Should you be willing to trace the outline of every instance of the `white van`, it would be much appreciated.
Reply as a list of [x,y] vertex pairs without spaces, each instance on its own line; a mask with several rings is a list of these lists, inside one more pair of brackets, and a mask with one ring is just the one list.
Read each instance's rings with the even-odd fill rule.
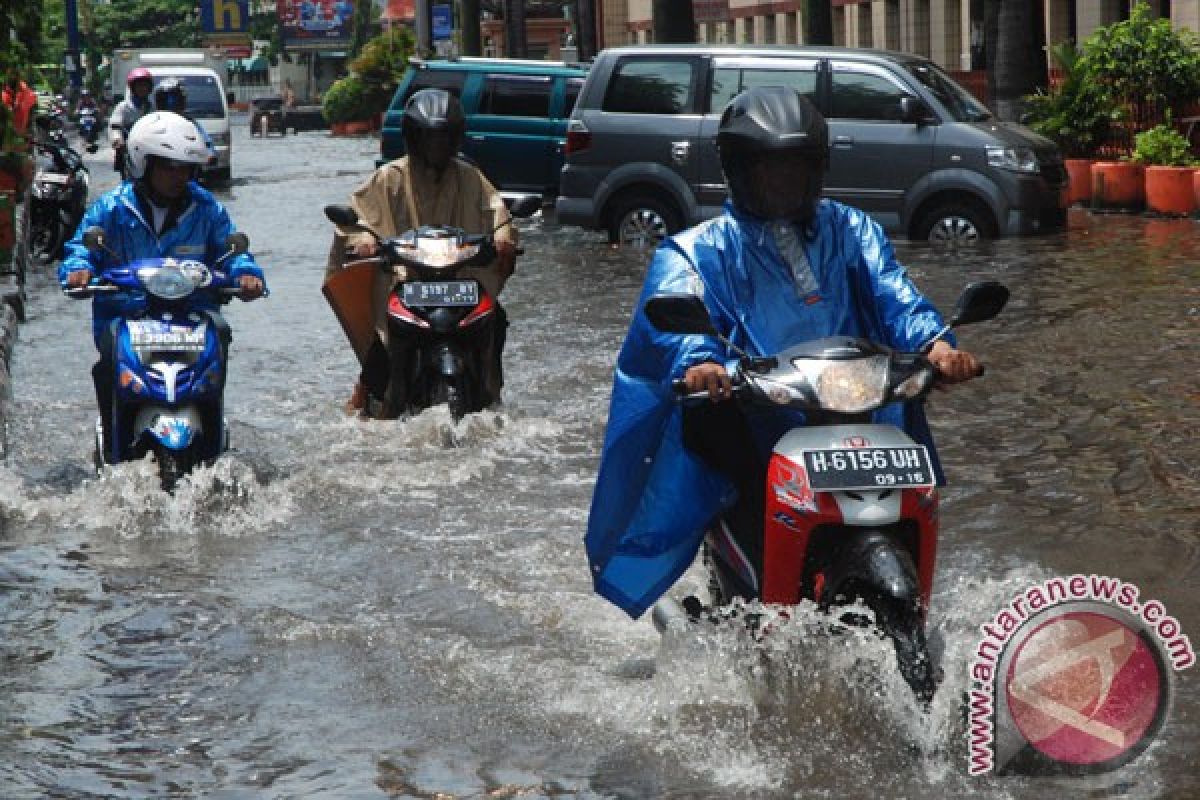
[[161,48],[141,50],[122,49],[115,52],[113,78],[115,84],[122,87],[126,97],[129,91],[124,85],[124,77],[134,67],[145,67],[152,73],[156,86],[167,77],[174,77],[182,83],[186,94],[188,114],[203,128],[212,141],[216,154],[216,162],[203,169],[204,177],[226,184],[231,178],[231,126],[224,79],[225,69],[224,57],[213,52],[200,50]]

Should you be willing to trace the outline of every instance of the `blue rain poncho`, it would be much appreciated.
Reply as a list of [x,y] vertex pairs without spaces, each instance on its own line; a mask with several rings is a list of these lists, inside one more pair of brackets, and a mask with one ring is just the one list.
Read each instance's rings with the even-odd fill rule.
[[[202,261],[210,266],[226,252],[226,239],[235,229],[223,205],[208,191],[194,182],[188,184],[189,202],[172,227],[160,236],[156,235],[138,202],[132,182],[126,182],[103,195],[88,209],[73,238],[66,245],[66,256],[58,267],[59,282],[65,287],[69,272],[88,268],[94,275],[106,268],[124,265],[140,259],[172,257]],[[145,296],[139,289],[111,294],[96,294],[93,300],[93,336],[98,348],[103,333],[114,318],[136,316],[144,308]],[[249,253],[240,253],[223,262],[222,266],[235,280],[247,274],[263,280],[262,271]],[[105,245],[113,254],[103,251],[89,252],[83,244],[83,234],[91,226],[99,226],[105,230]],[[217,308],[211,301],[196,299],[196,309]]]
[[[731,365],[736,357],[713,336],[660,333],[652,327],[642,311],[647,298],[663,292],[688,292],[702,296],[717,330],[752,356],[770,356],[801,342],[832,335],[860,336],[902,351],[921,351],[944,326],[942,318],[911,282],[881,228],[863,212],[826,199],[817,206],[814,237],[797,239],[809,265],[797,271],[781,253],[771,225],[727,206],[724,214],[665,241],[654,254],[616,369],[607,428],[585,542],[596,591],[636,619],[690,566],[711,520],[737,499],[731,481],[683,447],[681,407],[670,385],[694,364],[710,361]],[[875,414],[876,421],[901,426],[928,448],[941,483],[941,471],[920,403],[888,406]],[[805,420],[799,412],[785,410],[748,416],[760,451],[766,454],[781,435]]]

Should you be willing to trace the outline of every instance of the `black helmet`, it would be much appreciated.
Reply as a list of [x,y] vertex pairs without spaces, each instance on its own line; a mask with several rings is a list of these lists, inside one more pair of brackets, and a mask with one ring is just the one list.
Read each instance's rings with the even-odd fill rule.
[[455,96],[444,90],[431,88],[421,90],[413,94],[406,104],[402,122],[402,131],[408,156],[439,172],[443,171],[461,147],[465,136],[465,119],[461,103]]
[[825,119],[807,98],[792,88],[773,86],[749,89],[734,97],[722,115],[717,136],[721,163],[735,206],[748,213],[766,219],[788,218],[806,224],[813,218],[828,164],[828,128]]
[[176,113],[183,113],[186,109],[186,93],[182,83],[177,78],[169,77],[161,81],[154,90],[154,101],[155,109],[159,111],[168,111]]

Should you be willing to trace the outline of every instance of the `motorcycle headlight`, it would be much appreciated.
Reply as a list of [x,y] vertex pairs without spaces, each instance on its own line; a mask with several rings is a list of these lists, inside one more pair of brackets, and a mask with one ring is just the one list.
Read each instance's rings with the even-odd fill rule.
[[795,359],[792,364],[799,370],[805,373],[822,409],[839,413],[860,413],[872,410],[884,405],[889,362],[888,356],[876,355],[866,358],[847,360],[813,360]]
[[1029,174],[1038,173],[1039,165],[1036,155],[1032,149],[1023,147],[986,146],[988,165],[1010,171]]
[[155,269],[140,270],[138,276],[147,292],[166,300],[176,300],[188,296],[195,288],[195,284],[191,276],[187,275],[183,270],[175,266],[166,266]]

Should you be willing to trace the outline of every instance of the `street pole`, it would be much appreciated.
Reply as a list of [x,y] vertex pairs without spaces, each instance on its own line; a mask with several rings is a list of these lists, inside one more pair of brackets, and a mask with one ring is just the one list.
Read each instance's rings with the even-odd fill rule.
[[425,58],[431,57],[433,51],[432,42],[431,7],[431,0],[416,0],[415,7],[416,51],[418,55]]

